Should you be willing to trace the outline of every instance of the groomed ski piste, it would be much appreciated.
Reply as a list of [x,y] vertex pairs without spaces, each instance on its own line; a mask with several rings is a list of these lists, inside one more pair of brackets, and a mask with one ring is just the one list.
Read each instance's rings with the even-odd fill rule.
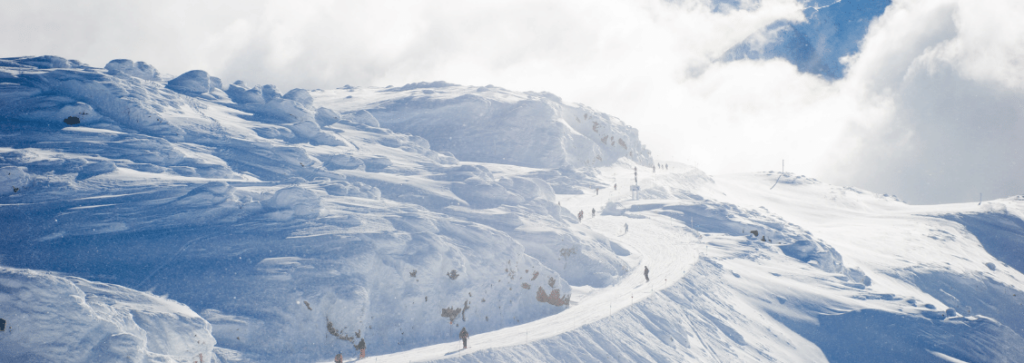
[[[623,258],[630,265],[630,272],[616,284],[603,288],[573,286],[573,302],[570,308],[560,313],[531,322],[478,335],[471,335],[469,349],[462,350],[461,341],[425,347],[378,357],[374,360],[382,362],[399,362],[433,360],[448,358],[461,359],[463,355],[472,355],[481,350],[506,348],[514,351],[529,343],[541,341],[611,318],[617,313],[678,282],[704,252],[701,237],[693,230],[664,216],[652,215],[639,218],[631,216],[592,216],[591,208],[601,209],[609,202],[630,205],[631,197],[625,176],[627,169],[632,176],[632,169],[620,166],[601,171],[617,171],[620,177],[599,173],[600,177],[622,182],[623,188],[607,188],[601,191],[575,195],[559,195],[559,202],[571,211],[584,211],[583,224],[609,237],[628,252]],[[529,359],[538,355],[525,355],[505,357],[486,354],[479,360],[506,359]],[[644,182],[652,185],[663,184],[645,174]],[[654,273],[648,283],[642,274],[645,267]],[[601,359],[595,356],[582,360]],[[683,169],[692,169],[677,165]]]
[[[1013,346],[1020,342],[1024,280],[1017,270],[986,253],[986,248],[998,253],[1021,248],[1019,236],[998,241],[971,241],[963,227],[949,221],[954,216],[974,216],[992,213],[1020,218],[1019,199],[932,206],[907,206],[894,197],[824,184],[802,176],[778,173],[729,175],[713,179],[686,165],[667,163],[669,171],[640,172],[641,200],[633,200],[621,187],[629,168],[611,167],[599,173],[619,182],[619,191],[602,190],[600,195],[559,196],[563,206],[587,212],[583,222],[630,250],[631,274],[617,284],[601,289],[573,288],[588,291],[571,309],[534,322],[470,337],[470,349],[462,350],[458,341],[377,357],[378,362],[437,361],[485,362],[490,361],[777,361],[800,362],[843,361],[1015,361],[1024,351]],[[852,270],[830,272],[820,269],[821,259],[795,260],[780,248],[791,244],[779,215],[813,229],[823,240],[834,241],[840,260],[831,263],[857,267]],[[709,213],[676,214],[672,210],[704,209],[694,191],[734,203],[732,208],[750,208],[731,216],[732,223],[707,218]],[[606,203],[617,208],[591,219],[588,208]],[[766,243],[748,236],[755,229],[776,243]],[[642,275],[643,266],[650,267],[652,280],[646,284]],[[994,345],[1009,348],[1000,352],[990,350]],[[767,211],[780,211],[766,222]],[[969,277],[953,278],[956,270]]]
[[[685,164],[653,158],[640,141],[640,132],[614,117],[550,94],[434,82],[382,88],[364,87],[278,92],[274,85],[248,86],[242,81],[227,85],[202,70],[167,76],[146,63],[115,59],[101,69],[54,56],[0,59],[0,268],[0,361],[25,362],[331,362],[338,352],[354,361],[356,342],[366,340],[368,361],[551,361],[864,362],[928,361],[1013,362],[1024,358],[1024,197],[934,206],[907,205],[897,198],[777,171],[713,176]],[[470,332],[469,349],[463,350],[457,333],[464,327]]]

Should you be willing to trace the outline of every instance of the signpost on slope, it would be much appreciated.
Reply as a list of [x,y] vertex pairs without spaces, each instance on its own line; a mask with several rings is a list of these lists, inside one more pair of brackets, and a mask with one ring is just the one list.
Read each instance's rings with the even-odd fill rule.
[[630,186],[631,195],[633,200],[635,200],[639,199],[639,195],[638,176],[637,168],[635,165],[634,170],[634,185]]

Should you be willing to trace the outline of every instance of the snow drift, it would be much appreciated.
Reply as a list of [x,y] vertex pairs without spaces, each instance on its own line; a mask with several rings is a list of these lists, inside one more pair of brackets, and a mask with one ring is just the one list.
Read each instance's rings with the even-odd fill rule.
[[[291,90],[282,95],[271,85],[249,87],[237,81],[222,92],[219,79],[197,69],[163,82],[155,69],[143,63],[117,59],[101,69],[57,58],[5,58],[0,66],[0,123],[17,136],[4,137],[0,148],[5,198],[0,220],[32,228],[16,228],[2,238],[4,265],[58,272],[162,294],[191,307],[211,323],[220,348],[236,352],[232,356],[263,361],[311,360],[351,349],[360,338],[379,353],[439,342],[452,326],[466,326],[478,333],[541,318],[569,308],[573,285],[607,286],[626,270],[607,239],[580,226],[570,213],[557,205],[552,187],[527,171],[495,174],[488,164],[463,164],[450,152],[435,152],[427,138],[384,129],[368,110],[323,108],[334,96],[321,91]],[[396,94],[389,89],[368,89],[367,100]]]
[[[690,166],[655,160],[639,140],[639,131],[610,116],[549,94],[433,82],[381,88],[347,86],[332,90],[280,90],[272,85],[227,84],[202,69],[167,77],[145,62],[114,60],[101,69],[55,56],[0,58],[0,221],[7,227],[0,236],[0,315],[10,327],[0,334],[0,358],[5,361],[116,360],[148,362],[233,361],[327,361],[340,351],[351,358],[360,339],[380,361],[438,360],[471,361],[925,361],[1020,361],[1024,322],[1018,313],[1024,301],[1020,253],[1024,234],[1024,200],[1019,198],[955,205],[909,206],[895,198],[776,172],[711,177]],[[454,351],[451,346],[462,326],[472,332],[470,351]]]

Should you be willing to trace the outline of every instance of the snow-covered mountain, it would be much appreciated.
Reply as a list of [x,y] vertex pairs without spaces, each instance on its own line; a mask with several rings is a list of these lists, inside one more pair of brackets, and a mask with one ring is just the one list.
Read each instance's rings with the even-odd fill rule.
[[873,20],[884,13],[886,8],[891,4],[891,0],[810,0],[804,2],[804,22],[781,21],[771,24],[763,31],[753,35],[731,49],[722,56],[723,60],[782,58],[795,65],[802,72],[816,74],[831,80],[842,78],[846,67],[842,58],[857,53],[870,24]]
[[[892,197],[776,172],[711,177],[688,165],[654,160],[639,139],[639,132],[616,118],[548,94],[433,82],[386,88],[352,87],[281,92],[272,85],[227,84],[199,69],[171,78],[143,62],[116,60],[99,69],[55,56],[0,59],[0,264],[0,361],[82,361],[181,362],[204,361],[326,362],[339,352],[352,359],[360,339],[379,361],[455,360],[470,361],[1015,361],[1024,360],[1024,259],[1024,197],[957,205],[909,206]],[[465,326],[471,333],[470,350],[458,351],[456,334]],[[635,179],[641,191],[630,195]]]

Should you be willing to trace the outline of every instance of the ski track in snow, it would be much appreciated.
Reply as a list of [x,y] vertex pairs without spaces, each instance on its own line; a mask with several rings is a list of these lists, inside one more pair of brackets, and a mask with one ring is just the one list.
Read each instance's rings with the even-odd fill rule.
[[[461,341],[457,337],[458,329],[453,328],[453,342],[433,345],[386,355],[367,357],[365,361],[382,362],[400,362],[427,361],[449,358],[481,350],[513,346],[550,338],[605,319],[625,308],[640,302],[679,281],[697,260],[703,245],[698,233],[667,217],[651,213],[641,218],[600,215],[600,208],[610,201],[625,202],[629,200],[628,184],[615,192],[609,188],[601,191],[605,194],[558,195],[562,206],[573,212],[583,210],[585,215],[582,223],[629,250],[630,255],[622,258],[630,264],[631,272],[616,284],[580,294],[578,290],[586,290],[590,288],[573,286],[573,301],[571,307],[560,313],[527,323],[477,335],[470,332],[469,349],[461,350]],[[660,182],[656,176],[640,179],[644,184]],[[645,265],[650,271],[651,282],[645,282],[643,272]],[[590,217],[589,208],[599,209],[597,217]],[[628,223],[630,231],[624,232],[624,225]]]
[[[616,118],[548,94],[433,82],[383,88],[295,89],[282,96],[273,86],[228,85],[197,70],[165,83],[151,66],[120,59],[101,69],[54,57],[0,59],[0,123],[7,133],[0,146],[0,218],[12,226],[0,240],[0,275],[0,307],[9,327],[0,339],[0,361],[113,361],[132,353],[144,361],[193,361],[201,353],[214,362],[326,362],[340,350],[353,361],[352,335],[366,339],[370,361],[719,361],[812,362],[911,361],[1024,361],[1024,196],[975,203],[911,206],[895,198],[786,173],[765,172],[711,177],[694,168],[674,163],[657,171],[636,130]],[[628,188],[638,165],[640,194],[634,201]],[[471,349],[461,350],[460,326],[469,328]],[[544,301],[541,287],[560,301]],[[449,313],[462,305],[460,322]],[[644,266],[650,268],[651,282],[644,282]]]

